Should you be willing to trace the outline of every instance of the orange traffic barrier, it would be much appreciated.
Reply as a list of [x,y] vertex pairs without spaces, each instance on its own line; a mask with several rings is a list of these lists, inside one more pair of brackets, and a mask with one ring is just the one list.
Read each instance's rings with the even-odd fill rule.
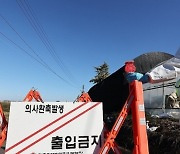
[[88,93],[85,93],[83,92],[80,97],[77,98],[77,102],[92,102],[92,101]]
[[149,153],[148,146],[148,142],[146,128],[146,123],[144,110],[143,91],[142,87],[142,83],[136,80],[130,84],[130,94],[121,111],[115,123],[110,132],[106,141],[102,147],[100,151],[100,154],[108,154],[108,153],[111,148],[113,149],[115,144],[114,143],[115,139],[118,134],[121,127],[131,108],[132,113],[133,127],[134,148],[133,151],[134,154],[147,154]]
[[[122,154],[121,150],[119,146],[116,142],[115,140],[114,140],[111,145],[111,147],[114,153],[117,154]],[[106,140],[109,136],[110,134],[110,132],[106,126],[104,122],[103,134],[104,132],[104,137]]]
[[30,90],[26,96],[23,101],[31,101],[33,98],[33,90]]
[[147,154],[149,153],[148,144],[147,132],[146,123],[145,114],[144,105],[143,92],[142,83],[137,81],[134,81],[134,83],[130,84],[130,88],[134,88],[135,93],[134,94],[134,100],[131,106],[132,116],[133,130],[134,146],[133,153],[136,154]]
[[26,96],[23,101],[25,101],[23,102],[28,101],[29,102],[33,100],[33,98],[38,102],[43,102],[43,100],[40,95],[40,94],[37,90],[31,89]]
[[0,146],[1,148],[3,144],[6,139],[7,135],[7,130],[8,124],[5,117],[1,104],[0,105],[0,117],[1,115],[0,119],[1,117],[0,131],[1,131],[0,134]]

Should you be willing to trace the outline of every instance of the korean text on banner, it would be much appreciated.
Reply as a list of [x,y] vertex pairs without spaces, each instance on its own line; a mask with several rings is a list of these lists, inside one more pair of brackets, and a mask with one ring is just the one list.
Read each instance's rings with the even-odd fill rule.
[[71,102],[47,102],[43,103],[33,102],[12,102],[11,104],[10,111],[8,133],[7,137],[6,150],[5,149],[6,154],[23,153],[35,153],[39,154],[54,153],[63,153],[86,154],[90,154],[97,153],[102,145],[103,135],[101,135],[103,128],[103,122],[102,103],[96,102],[90,102],[86,103],[78,102],[75,103]]

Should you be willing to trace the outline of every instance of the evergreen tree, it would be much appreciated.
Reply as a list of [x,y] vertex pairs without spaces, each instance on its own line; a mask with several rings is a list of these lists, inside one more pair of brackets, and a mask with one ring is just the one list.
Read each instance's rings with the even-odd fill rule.
[[93,84],[96,84],[100,82],[106,78],[110,75],[109,72],[109,67],[107,63],[105,61],[104,64],[101,65],[97,67],[93,67],[95,68],[96,75],[97,74],[94,78],[89,81],[89,82],[93,82]]

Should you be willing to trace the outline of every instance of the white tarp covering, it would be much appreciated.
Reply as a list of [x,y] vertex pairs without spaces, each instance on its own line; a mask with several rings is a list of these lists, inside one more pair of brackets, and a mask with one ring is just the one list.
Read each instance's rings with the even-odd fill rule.
[[151,80],[150,82],[152,83],[156,83],[165,81],[170,80],[177,78],[180,78],[180,50],[178,50],[178,51],[175,56],[175,57],[172,58],[164,62],[163,62],[157,66],[147,73],[149,76]]

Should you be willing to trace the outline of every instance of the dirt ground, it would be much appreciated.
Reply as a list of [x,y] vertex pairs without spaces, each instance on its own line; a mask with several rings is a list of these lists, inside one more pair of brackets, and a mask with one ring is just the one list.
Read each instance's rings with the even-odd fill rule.
[[[147,115],[145,119],[149,121],[149,126],[150,128],[155,127],[159,127],[154,131],[147,131],[149,148],[149,153],[152,154],[180,154],[180,127],[179,120],[170,118],[152,118],[151,116]],[[131,151],[132,151],[133,147],[133,140],[132,123],[131,116],[128,116],[118,135],[116,139],[117,143],[122,147]],[[106,119],[104,120],[108,127],[110,129],[112,125],[113,125],[116,118],[115,119],[115,116],[108,119]]]

